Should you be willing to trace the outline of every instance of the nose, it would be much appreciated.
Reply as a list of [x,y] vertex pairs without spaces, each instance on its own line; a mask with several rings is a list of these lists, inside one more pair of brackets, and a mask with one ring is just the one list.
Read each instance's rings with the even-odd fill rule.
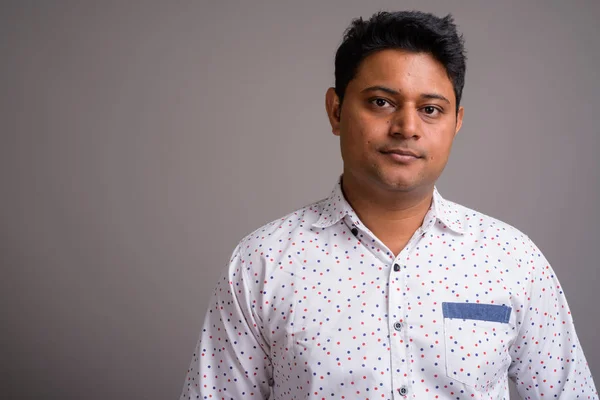
[[396,137],[400,136],[406,139],[413,138],[417,140],[420,136],[418,128],[419,120],[418,110],[415,107],[405,106],[398,109],[394,114],[391,121],[390,131],[390,135]]

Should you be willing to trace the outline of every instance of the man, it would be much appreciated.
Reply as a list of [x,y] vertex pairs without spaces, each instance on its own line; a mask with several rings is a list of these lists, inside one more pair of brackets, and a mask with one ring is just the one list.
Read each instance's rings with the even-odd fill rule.
[[346,33],[335,59],[335,87],[326,92],[326,107],[333,133],[340,137],[344,173],[328,198],[266,225],[244,238],[235,249],[227,272],[214,292],[181,398],[252,399],[346,399],[508,399],[508,377],[514,380],[523,399],[594,399],[598,398],[563,292],[548,262],[528,237],[511,226],[442,198],[434,186],[447,162],[453,139],[461,127],[464,111],[460,104],[465,73],[464,45],[450,16],[442,18],[419,12],[381,13],[366,21],[356,19]]

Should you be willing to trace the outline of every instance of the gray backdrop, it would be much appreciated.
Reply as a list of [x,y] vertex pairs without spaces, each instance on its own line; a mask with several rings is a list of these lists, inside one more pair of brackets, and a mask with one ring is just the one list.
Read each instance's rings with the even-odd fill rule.
[[333,82],[333,56],[350,19],[382,9],[420,9],[442,15],[452,11],[466,39],[469,56],[464,102],[466,118],[439,186],[443,196],[508,222],[530,235],[550,260],[564,286],[592,372],[600,379],[600,346],[595,338],[600,318],[597,274],[600,189],[600,130],[598,126],[600,82],[600,1],[524,1],[298,1],[292,2],[132,1],[3,1],[0,7],[0,216],[1,313],[0,398],[173,399],[179,396],[212,289],[238,240],[262,224],[327,195],[341,171],[338,141],[330,132],[324,108],[324,92]]

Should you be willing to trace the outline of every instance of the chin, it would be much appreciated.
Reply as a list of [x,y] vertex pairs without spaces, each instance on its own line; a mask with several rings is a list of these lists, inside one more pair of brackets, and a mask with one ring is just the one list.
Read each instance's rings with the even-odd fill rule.
[[407,192],[413,190],[418,187],[419,187],[419,183],[414,179],[410,179],[394,177],[383,177],[383,179],[380,179],[379,182],[385,189],[395,191],[403,192]]
[[382,186],[391,191],[408,192],[415,190],[422,190],[425,188],[432,187],[435,181],[431,179],[431,175],[425,173],[424,169],[395,169],[381,169],[377,171],[376,178]]
[[419,186],[411,183],[401,182],[395,182],[389,186],[390,190],[400,192],[409,192],[415,190]]
[[371,166],[375,168],[350,171],[345,172],[352,175],[355,181],[365,187],[377,188],[381,190],[393,192],[409,192],[427,185],[426,181],[418,171],[405,171],[391,170],[386,168]]

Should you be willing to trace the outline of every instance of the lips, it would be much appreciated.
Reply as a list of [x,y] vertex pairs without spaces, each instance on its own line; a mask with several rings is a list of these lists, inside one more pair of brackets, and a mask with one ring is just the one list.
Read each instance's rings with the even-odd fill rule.
[[398,163],[403,164],[408,164],[414,162],[422,157],[416,153],[412,151],[407,149],[397,148],[390,149],[385,149],[380,152],[393,160]]
[[417,158],[421,158],[417,154],[409,150],[405,149],[386,149],[388,150],[383,150],[382,153],[387,154],[394,154],[402,156],[407,156]]

